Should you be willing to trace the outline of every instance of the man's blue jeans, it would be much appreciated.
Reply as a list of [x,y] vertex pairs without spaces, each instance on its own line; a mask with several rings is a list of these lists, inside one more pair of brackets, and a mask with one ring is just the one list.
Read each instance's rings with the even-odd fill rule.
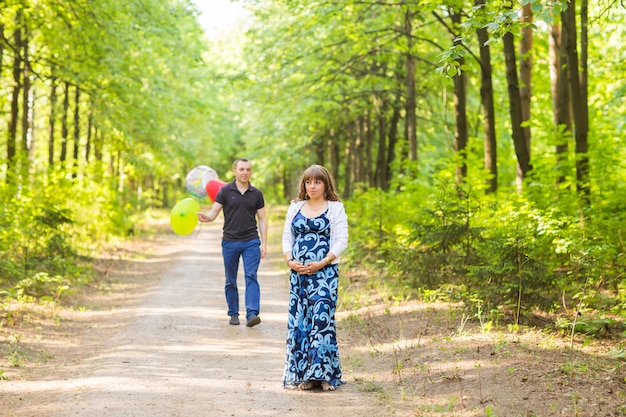
[[228,316],[239,315],[239,296],[237,284],[237,278],[240,256],[243,260],[243,264],[245,280],[245,293],[246,319],[259,314],[260,308],[260,290],[257,275],[261,257],[260,246],[260,238],[242,242],[222,241],[222,252],[225,268],[225,293],[228,309]]

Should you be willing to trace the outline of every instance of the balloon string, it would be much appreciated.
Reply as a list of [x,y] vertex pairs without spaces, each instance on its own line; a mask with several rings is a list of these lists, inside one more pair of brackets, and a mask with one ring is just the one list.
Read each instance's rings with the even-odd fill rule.
[[200,232],[203,225],[204,224],[200,222],[199,225],[200,226],[197,230],[196,234],[195,234],[194,238],[195,240],[198,236]]

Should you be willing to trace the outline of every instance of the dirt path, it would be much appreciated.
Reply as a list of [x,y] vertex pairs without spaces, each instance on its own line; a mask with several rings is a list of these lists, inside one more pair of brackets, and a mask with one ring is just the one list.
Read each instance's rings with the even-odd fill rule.
[[[341,410],[341,415],[371,416],[372,399],[350,382],[333,393],[289,391],[281,388],[288,290],[284,271],[275,271],[268,259],[261,262],[260,277],[262,296],[261,324],[253,328],[228,325],[223,290],[223,269],[220,251],[220,226],[203,227],[197,236],[172,237],[154,248],[155,255],[145,262],[158,262],[158,281],[134,301],[110,311],[99,312],[102,317],[91,325],[91,329],[75,339],[69,334],[66,364],[56,359],[40,378],[11,379],[0,382],[0,415],[5,416],[186,416],[308,416],[328,416]],[[72,357],[71,350],[83,352],[80,358]],[[244,282],[240,276],[240,294]]]

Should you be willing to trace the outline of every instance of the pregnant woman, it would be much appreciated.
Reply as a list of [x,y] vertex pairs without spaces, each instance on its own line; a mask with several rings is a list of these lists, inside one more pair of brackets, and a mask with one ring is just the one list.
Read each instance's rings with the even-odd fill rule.
[[290,270],[290,293],[285,365],[283,383],[284,388],[307,390],[319,387],[325,391],[332,391],[343,382],[336,337],[335,312],[338,293],[338,272],[339,256],[348,246],[348,220],[343,204],[339,200],[329,173],[323,166],[313,165],[304,171],[300,185],[298,198],[291,203],[286,216],[282,242],[283,252]]

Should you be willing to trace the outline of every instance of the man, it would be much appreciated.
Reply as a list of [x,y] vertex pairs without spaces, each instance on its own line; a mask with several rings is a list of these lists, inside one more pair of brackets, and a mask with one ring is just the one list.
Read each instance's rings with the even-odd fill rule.
[[263,193],[249,183],[252,171],[252,164],[248,159],[240,158],[233,163],[233,171],[235,178],[232,182],[225,185],[218,191],[213,205],[207,214],[198,213],[199,222],[210,222],[215,220],[221,210],[224,209],[224,220],[222,244],[222,253],[224,261],[226,281],[225,286],[225,293],[231,325],[239,325],[239,297],[237,283],[239,260],[243,260],[245,280],[245,299],[247,327],[257,326],[261,321],[259,316],[260,308],[260,290],[257,273],[260,261],[267,254],[267,233],[268,227],[265,210]]

